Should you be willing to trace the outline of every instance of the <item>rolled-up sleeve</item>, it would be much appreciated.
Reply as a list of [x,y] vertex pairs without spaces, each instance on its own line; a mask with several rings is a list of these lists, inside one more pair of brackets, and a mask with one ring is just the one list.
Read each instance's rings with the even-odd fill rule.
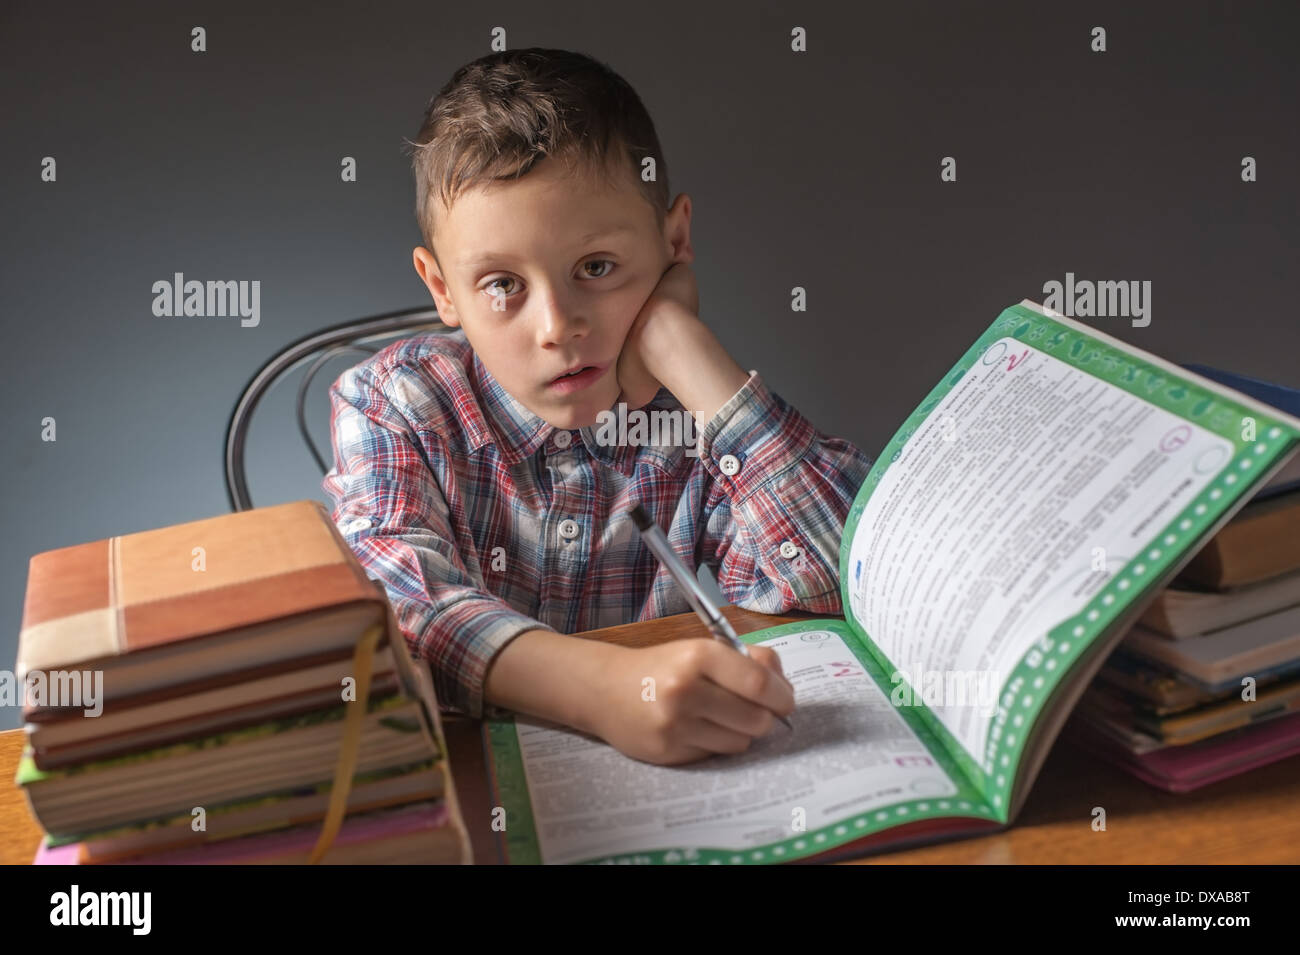
[[794,609],[827,614],[842,613],[839,586],[839,551],[847,514],[872,465],[870,459],[851,442],[821,434],[798,411],[769,390],[759,374],[751,370],[749,379],[706,425],[699,439],[699,458],[713,479],[700,559],[715,569],[719,589],[731,603],[764,613],[779,613]]
[[[485,588],[484,580],[470,573],[461,557],[449,507],[434,471],[447,463],[428,459],[430,441],[416,444],[414,430],[374,375],[363,367],[347,370],[329,389],[334,464],[321,483],[333,504],[332,517],[368,574],[382,582],[413,656],[430,661],[439,705],[479,718],[485,715],[484,682],[494,655],[526,629],[554,629],[520,612]],[[495,707],[486,707],[488,717],[503,712]]]

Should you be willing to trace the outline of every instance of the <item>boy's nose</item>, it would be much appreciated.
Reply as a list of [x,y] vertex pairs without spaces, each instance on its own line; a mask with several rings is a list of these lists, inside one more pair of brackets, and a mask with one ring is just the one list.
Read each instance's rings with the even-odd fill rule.
[[539,327],[543,344],[563,343],[583,333],[587,324],[572,305],[559,296],[553,293],[546,295],[540,304],[541,312]]

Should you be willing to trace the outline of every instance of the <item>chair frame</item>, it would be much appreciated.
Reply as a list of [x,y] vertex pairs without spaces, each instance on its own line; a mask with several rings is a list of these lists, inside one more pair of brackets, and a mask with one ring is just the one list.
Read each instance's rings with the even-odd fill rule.
[[300,386],[298,398],[299,428],[323,475],[328,469],[311,439],[302,416],[302,409],[307,389],[317,370],[333,355],[346,350],[375,351],[364,347],[362,343],[408,332],[454,330],[439,319],[436,308],[428,306],[381,314],[356,321],[341,323],[307,335],[287,345],[264,363],[243,388],[228,422],[224,443],[224,474],[228,499],[232,512],[253,509],[245,472],[245,442],[251,419],[260,401],[282,376],[308,361],[320,351]]

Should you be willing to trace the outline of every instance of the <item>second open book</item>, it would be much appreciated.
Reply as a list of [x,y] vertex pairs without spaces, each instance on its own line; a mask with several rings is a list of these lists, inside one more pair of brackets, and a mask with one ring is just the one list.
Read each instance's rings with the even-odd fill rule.
[[796,694],[793,734],[779,725],[745,752],[672,767],[644,764],[582,734],[526,717],[486,723],[500,848],[509,862],[765,863],[840,856],[1006,827],[1014,819],[1070,709],[1101,663],[1148,601],[1297,449],[1300,421],[1026,300],[1005,310],[907,419],[871,469],[848,515],[839,560],[845,618],[802,621],[745,635],[743,640],[775,648]]

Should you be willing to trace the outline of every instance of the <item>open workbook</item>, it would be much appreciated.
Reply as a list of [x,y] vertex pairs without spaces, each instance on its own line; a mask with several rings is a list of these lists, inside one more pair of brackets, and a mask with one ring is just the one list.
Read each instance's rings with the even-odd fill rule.
[[1005,828],[1013,821],[1069,711],[1105,658],[1152,597],[1298,448],[1300,420],[1027,301],[1004,310],[903,424],[873,466],[848,514],[838,562],[845,619],[811,619],[751,633],[742,639],[776,649],[796,696],[792,733],[779,725],[744,752],[672,767],[643,763],[570,729],[523,716],[485,723],[502,854],[511,862],[700,863],[742,864],[825,859]]

